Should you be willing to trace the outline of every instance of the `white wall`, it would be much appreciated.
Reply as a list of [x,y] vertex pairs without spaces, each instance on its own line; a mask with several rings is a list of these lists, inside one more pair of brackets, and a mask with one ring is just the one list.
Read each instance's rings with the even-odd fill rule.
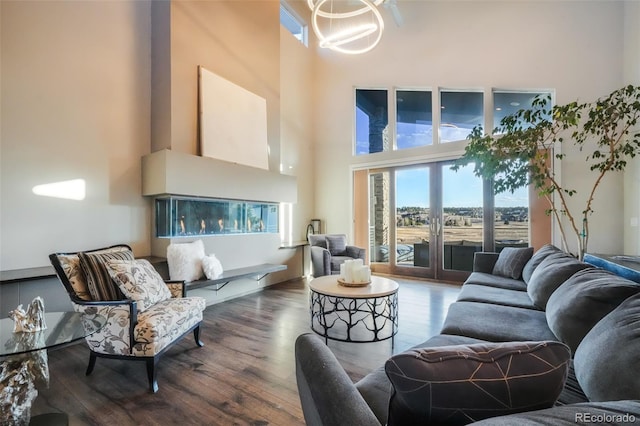
[[[280,132],[283,120],[298,120],[297,116],[283,116],[281,84],[299,84],[294,80],[282,78],[280,72],[280,58],[290,56],[289,52],[282,52],[281,28],[279,22],[279,1],[233,1],[173,1],[170,7],[170,43],[163,37],[152,47],[165,54],[170,49],[169,71],[166,63],[161,63],[161,74],[153,74],[163,80],[170,74],[170,91],[158,84],[162,104],[154,106],[154,120],[169,117],[170,138],[160,134],[151,141],[152,151],[168,148],[175,152],[196,156],[199,152],[198,117],[198,88],[197,71],[200,66],[267,100],[267,135],[269,146],[269,171],[279,173],[283,155],[281,149],[288,149],[288,163],[297,165],[300,159],[296,145],[302,138],[298,135],[284,143]],[[264,285],[301,276],[301,250],[280,249],[279,235],[248,235],[211,236],[203,238],[206,252],[216,254],[225,269],[230,269],[264,263],[287,264],[287,271],[270,275],[260,283],[249,280],[236,281],[218,292],[207,290],[201,291],[209,304],[257,290]],[[238,186],[243,179],[209,179],[202,175],[193,183],[192,188],[207,186],[211,192],[196,195],[236,199],[244,199]],[[164,257],[169,240],[152,238],[151,254]],[[305,167],[292,169],[286,168],[285,173],[304,179],[309,173]],[[294,98],[288,101],[294,103],[306,95],[295,88],[289,92]],[[303,231],[297,226],[291,238],[300,239]],[[155,17],[162,22],[167,20],[162,8]],[[293,214],[294,227],[301,220],[297,209]],[[151,127],[160,129],[162,123],[153,122]],[[298,204],[306,206],[304,198],[298,200]],[[175,243],[187,241],[176,238]]]
[[[624,254],[640,255],[640,200],[640,155],[630,161],[624,176],[624,250]],[[632,1],[625,1],[625,41],[624,50],[625,54],[624,73],[624,79],[626,84],[640,85],[640,25],[640,2]]]
[[[351,204],[350,166],[358,161],[351,157],[354,108],[354,87],[391,88],[397,87],[485,89],[489,94],[492,87],[518,89],[545,88],[556,89],[557,103],[566,103],[576,99],[593,100],[623,85],[623,2],[593,1],[553,2],[488,2],[484,1],[428,2],[398,2],[405,21],[402,27],[396,27],[385,11],[387,23],[382,41],[372,52],[357,57],[322,51],[317,73],[316,152],[316,212],[326,223],[328,232],[351,232],[353,211]],[[618,252],[622,250],[622,174],[608,176],[597,197],[589,250],[601,252]],[[591,185],[585,186],[582,155],[566,149],[570,157],[562,163],[563,184],[584,194]],[[428,149],[411,151],[407,156],[428,155]],[[387,158],[397,158],[396,154],[389,154]],[[580,201],[575,208],[582,210]]]
[[314,106],[312,89],[315,76],[314,66],[315,56],[314,50],[305,46],[292,36],[289,31],[281,27],[280,83],[281,87],[281,167],[283,173],[297,176],[297,203],[292,206],[291,228],[285,230],[285,238],[297,241],[306,239],[306,229],[314,215],[314,137],[315,121],[313,111]]
[[[156,2],[155,27],[152,34],[152,7],[149,1],[106,1],[88,2],[66,1],[0,1],[2,73],[1,153],[0,267],[2,271],[49,265],[47,254],[56,251],[75,251],[124,242],[132,244],[136,256],[165,253],[169,240],[153,240],[151,200],[141,195],[141,159],[156,141],[157,149],[168,147],[195,155],[197,150],[197,65],[203,64],[268,99],[272,171],[278,171],[282,161],[284,173],[299,177],[298,202],[291,208],[291,239],[304,240],[306,225],[313,212],[312,114],[308,88],[312,86],[312,52],[300,45],[287,33],[281,35],[277,2],[176,2],[164,9]],[[278,235],[250,235],[206,238],[207,253],[216,253],[227,269],[265,262],[288,264],[289,270],[271,275],[260,283],[245,280],[234,284],[217,293],[208,290],[208,300],[215,302],[256,290],[266,285],[301,275],[302,250],[281,249]],[[87,182],[87,197],[83,202],[37,197],[30,190],[35,184],[83,177]],[[33,281],[2,287],[0,298],[14,306],[20,294],[29,294]],[[280,56],[288,68],[284,75],[280,76]],[[153,66],[151,40],[156,40]],[[234,182],[214,182],[228,187]],[[152,99],[155,123],[151,123]],[[157,83],[152,94],[152,75]],[[281,96],[288,97],[281,108]],[[152,128],[157,140],[151,141]],[[58,291],[63,289],[51,280]]]
[[[140,157],[149,152],[150,116],[150,2],[4,1],[0,2],[1,13],[1,112],[0,271],[49,265],[48,254],[57,251],[83,250],[123,242],[131,244],[137,254],[149,254],[150,211],[149,202],[141,197]],[[86,179],[87,196],[82,202],[36,196],[31,192],[34,185],[77,178]]]

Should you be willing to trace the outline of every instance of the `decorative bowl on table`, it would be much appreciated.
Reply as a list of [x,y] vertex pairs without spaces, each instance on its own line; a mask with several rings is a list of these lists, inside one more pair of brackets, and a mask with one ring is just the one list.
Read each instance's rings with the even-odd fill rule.
[[350,282],[345,280],[344,277],[339,277],[337,280],[339,285],[347,287],[363,287],[367,286],[371,284],[371,281],[357,282]]

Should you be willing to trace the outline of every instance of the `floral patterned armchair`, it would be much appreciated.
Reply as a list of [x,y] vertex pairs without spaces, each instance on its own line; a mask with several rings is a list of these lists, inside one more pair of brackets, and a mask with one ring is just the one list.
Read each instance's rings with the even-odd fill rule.
[[161,355],[174,343],[193,330],[196,345],[203,346],[199,338],[200,326],[206,305],[204,299],[199,297],[187,297],[183,281],[164,281],[147,260],[134,258],[130,246],[118,245],[101,249],[74,253],[53,253],[49,257],[58,277],[66,289],[75,311],[83,313],[88,320],[97,315],[107,317],[107,323],[101,330],[85,338],[91,352],[86,375],[93,371],[97,357],[145,361],[150,390],[157,393],[156,365]]

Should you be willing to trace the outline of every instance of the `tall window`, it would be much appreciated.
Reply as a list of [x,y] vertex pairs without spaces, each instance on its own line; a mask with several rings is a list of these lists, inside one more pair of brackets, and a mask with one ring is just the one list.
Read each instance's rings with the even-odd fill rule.
[[433,141],[432,102],[432,95],[431,91],[407,90],[396,90],[396,142],[398,150],[428,145],[432,145]]
[[[495,217],[494,231],[495,249],[499,251],[505,246],[529,246],[529,227],[530,223],[529,200],[529,190],[526,186],[512,192],[506,192],[498,194],[494,197]],[[500,121],[505,117],[515,113],[522,109],[531,109],[537,96],[544,97],[551,96],[551,92],[540,91],[493,90],[493,125],[494,129],[500,125]],[[551,116],[542,116],[550,120]],[[549,110],[551,105],[547,105]]]
[[440,93],[440,105],[441,111],[440,130],[440,141],[444,143],[455,141],[465,140],[475,126],[484,124],[483,92],[477,92],[442,90]]
[[285,2],[281,0],[280,5],[280,23],[297,39],[306,46],[308,46],[308,26],[300,16]]

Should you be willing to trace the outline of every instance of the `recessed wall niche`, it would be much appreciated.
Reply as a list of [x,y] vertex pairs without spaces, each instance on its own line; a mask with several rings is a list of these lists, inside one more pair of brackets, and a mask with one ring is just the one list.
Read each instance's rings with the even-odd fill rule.
[[170,196],[155,199],[156,229],[156,238],[171,238],[233,234],[270,233],[279,233],[279,204],[272,203],[193,197],[182,197]]

